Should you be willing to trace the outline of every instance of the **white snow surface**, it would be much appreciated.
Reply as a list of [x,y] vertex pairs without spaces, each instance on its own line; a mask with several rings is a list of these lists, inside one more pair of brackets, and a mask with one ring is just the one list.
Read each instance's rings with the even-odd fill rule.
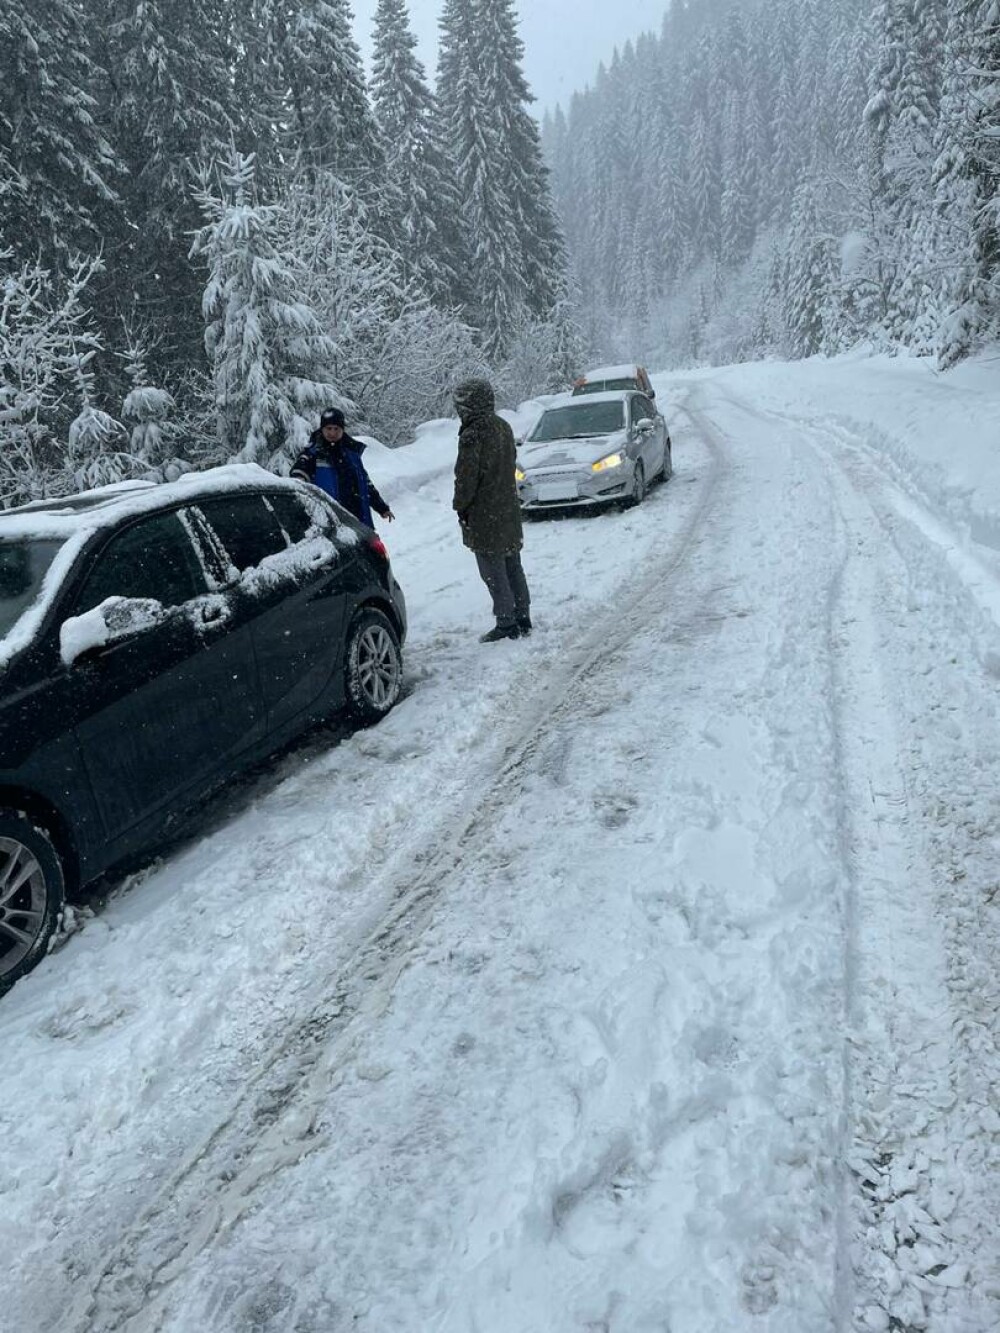
[[7,1330],[305,1333],[822,1333],[852,1329],[985,1333],[1000,1328],[1000,895],[997,890],[1000,633],[1000,383],[988,359],[940,377],[921,362],[849,359],[660,376],[655,384],[674,439],[675,478],[635,510],[527,524],[524,556],[536,628],[530,640],[480,646],[490,607],[450,510],[455,422],[433,423],[401,451],[371,445],[365,463],[398,519],[382,529],[410,610],[406,697],[377,729],[323,728],[221,796],[150,867],[105,885],[107,896],[0,1005],[0,1241],[6,1259],[0,1327]]
[[603,380],[632,377],[636,375],[638,363],[633,362],[602,366],[588,370],[581,376],[585,380]]

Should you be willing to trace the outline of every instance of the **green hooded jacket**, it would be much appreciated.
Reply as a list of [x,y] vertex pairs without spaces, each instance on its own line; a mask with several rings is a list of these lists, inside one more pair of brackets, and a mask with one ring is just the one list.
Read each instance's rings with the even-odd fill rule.
[[516,451],[513,433],[509,425],[495,414],[495,399],[492,387],[485,380],[469,380],[454,391],[454,400],[461,422],[455,479],[453,507],[458,514],[465,544],[476,553],[487,555],[512,555],[523,546],[522,518],[515,477]]

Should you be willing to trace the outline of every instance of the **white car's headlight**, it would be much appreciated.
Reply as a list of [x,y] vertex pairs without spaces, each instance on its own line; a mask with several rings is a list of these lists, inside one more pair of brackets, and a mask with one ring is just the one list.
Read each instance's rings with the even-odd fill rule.
[[525,474],[523,470],[519,467],[515,467],[515,478],[517,482],[523,482],[525,479]]
[[621,466],[625,461],[625,455],[621,452],[615,452],[599,460],[591,465],[593,472],[600,472]]

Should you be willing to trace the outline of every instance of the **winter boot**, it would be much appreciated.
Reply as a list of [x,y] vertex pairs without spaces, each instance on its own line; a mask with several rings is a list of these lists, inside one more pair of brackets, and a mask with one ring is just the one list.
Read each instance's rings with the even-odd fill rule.
[[518,633],[521,637],[526,637],[531,634],[532,628],[532,622],[528,615],[517,620],[516,625]]
[[492,630],[481,636],[479,641],[482,643],[492,643],[507,639],[517,638],[520,634],[516,624],[504,626],[498,624]]

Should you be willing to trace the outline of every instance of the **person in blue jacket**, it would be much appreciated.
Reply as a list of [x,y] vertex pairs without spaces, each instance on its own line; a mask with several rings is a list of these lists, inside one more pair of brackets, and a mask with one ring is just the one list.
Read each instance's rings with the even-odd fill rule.
[[372,510],[390,522],[395,516],[368,476],[361,457],[366,445],[346,434],[344,413],[338,409],[328,409],[322,413],[319,429],[313,432],[308,445],[296,459],[290,474],[316,484],[341,505],[368,526],[373,527]]

